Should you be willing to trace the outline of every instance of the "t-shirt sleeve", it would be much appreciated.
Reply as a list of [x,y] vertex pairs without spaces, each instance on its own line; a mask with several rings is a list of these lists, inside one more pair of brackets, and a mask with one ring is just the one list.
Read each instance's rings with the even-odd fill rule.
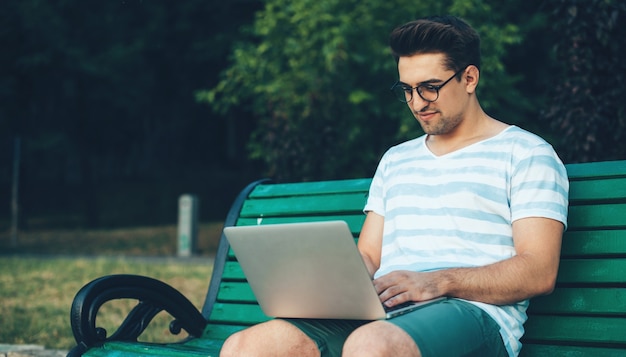
[[373,178],[370,186],[366,204],[363,211],[366,213],[372,211],[381,216],[385,216],[385,207],[383,198],[384,194],[383,195],[384,188],[383,186],[387,156],[388,155],[384,155],[379,164]]
[[545,144],[535,148],[517,162],[511,180],[511,222],[524,218],[533,217],[543,217],[552,219],[562,222],[567,228],[567,218],[569,183],[566,170],[562,162],[549,144]]

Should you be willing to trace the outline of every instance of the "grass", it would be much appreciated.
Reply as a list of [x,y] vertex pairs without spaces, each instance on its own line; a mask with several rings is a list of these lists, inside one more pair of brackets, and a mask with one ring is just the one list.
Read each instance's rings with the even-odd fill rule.
[[[69,320],[70,305],[76,292],[86,283],[100,276],[119,273],[145,275],[164,281],[180,291],[200,310],[204,301],[212,269],[209,257],[214,251],[221,229],[221,223],[201,225],[199,243],[201,255],[207,256],[206,264],[181,260],[165,259],[154,261],[133,258],[132,256],[174,256],[176,251],[176,228],[171,226],[93,231],[47,231],[20,233],[18,248],[11,248],[7,241],[8,234],[0,234],[0,253],[10,253],[0,256],[0,343],[17,344],[36,344],[55,349],[69,349],[75,346]],[[136,302],[117,300],[103,305],[96,324],[106,329],[110,336]],[[184,332],[177,336],[172,336],[167,329],[172,318],[165,313],[159,313],[139,340],[151,342],[173,342],[185,337]],[[103,254],[90,258],[91,254]]]

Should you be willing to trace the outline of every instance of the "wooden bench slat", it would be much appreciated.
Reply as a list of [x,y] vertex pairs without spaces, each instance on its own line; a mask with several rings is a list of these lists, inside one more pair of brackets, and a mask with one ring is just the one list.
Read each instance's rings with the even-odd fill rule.
[[626,318],[596,317],[547,316],[534,315],[529,317],[525,325],[526,332],[523,340],[531,342],[543,341],[552,342],[575,343],[580,345],[589,344],[618,344],[626,348]]
[[626,176],[626,160],[620,161],[609,161],[601,162],[579,163],[570,164],[566,165],[566,168],[570,181],[574,181],[587,178],[599,178],[621,176]]
[[224,281],[245,281],[245,276],[241,267],[238,262],[234,261],[229,261],[225,263],[222,279]]
[[298,183],[276,184],[258,185],[249,197],[254,199],[257,198],[295,196],[321,195],[341,193],[362,192],[367,192],[371,183],[371,178],[366,179],[355,179],[331,181],[306,182]]
[[213,341],[211,340],[216,340],[215,342],[221,345],[224,340],[234,333],[241,330],[245,328],[245,326],[239,325],[226,325],[222,324],[210,323],[206,327],[204,332],[200,339],[195,339],[185,342],[188,344],[194,346],[199,346],[212,345]]
[[[626,259],[614,259],[608,258],[606,259],[596,259],[592,260],[580,259],[563,259],[560,264],[559,273],[557,280],[560,283],[587,283],[592,284],[596,283],[613,284],[622,284],[626,283]],[[240,280],[244,280],[245,277],[241,268],[237,262],[230,261],[225,264],[223,275],[223,279],[227,281]]]
[[242,282],[225,282],[220,285],[219,293],[217,299],[221,302],[228,302],[251,303],[256,303],[256,299],[254,294],[248,283]]
[[558,357],[623,357],[625,353],[623,349],[619,348],[584,347],[576,346],[548,345],[524,344],[519,357],[539,356]]
[[231,324],[236,325],[251,325],[269,320],[270,318],[263,314],[259,306],[252,304],[236,304],[216,303],[213,308],[210,318],[211,321],[215,323]]
[[325,215],[352,212],[361,212],[366,202],[366,197],[362,192],[337,195],[313,196],[292,196],[279,199],[263,199],[247,200],[243,206],[239,217],[252,217],[295,216],[323,214]]
[[[125,350],[119,351],[113,350],[117,345],[112,346],[107,348],[102,347],[98,348],[93,348],[88,351],[81,356],[86,357],[144,357],[148,354],[144,351],[138,343],[132,343],[136,351],[136,352]],[[159,356],[164,354],[152,354],[150,355]]]
[[[561,262],[557,282],[562,284],[564,283],[595,284],[626,284],[626,259],[596,259],[592,260],[578,259],[566,259]],[[230,261],[225,264],[223,279],[228,281],[246,280],[239,263]]]
[[182,343],[172,344],[163,344],[159,345],[139,342],[115,342],[106,342],[101,349],[94,349],[90,350],[82,356],[95,357],[101,357],[105,356],[112,357],[143,357],[148,355],[159,356],[170,356],[174,357],[195,356],[218,356],[221,344],[216,345],[213,349],[207,349],[206,347],[198,348]]
[[557,279],[557,283],[574,283],[597,284],[622,284],[626,283],[626,259],[616,259],[608,258],[606,259],[565,259],[561,261]]
[[132,357],[143,357],[146,355],[139,350],[140,347],[137,344],[133,343],[133,345],[137,346],[138,352],[132,352],[128,351],[120,352],[112,351],[110,347],[106,349],[102,347],[100,348],[92,348],[82,355],[84,357],[119,357],[123,356]]
[[360,212],[350,215],[321,215],[309,217],[269,217],[260,219],[256,217],[240,218],[237,222],[238,226],[244,225],[246,226],[262,224],[296,223],[303,222],[313,222],[326,221],[341,220],[346,222],[353,234],[357,235],[360,231],[362,225],[365,219],[365,213]]
[[568,230],[597,229],[612,229],[626,228],[626,203],[619,204],[590,205],[572,206],[569,209],[568,226]]
[[[532,314],[567,314],[571,315],[575,314],[594,315],[615,315],[626,316],[626,287],[622,288],[576,288],[556,288],[554,292],[550,295],[533,298],[527,313]],[[608,300],[612,303],[607,304]]]
[[[128,354],[133,352],[143,354],[178,357],[191,356],[216,356],[219,354],[219,350],[207,351],[206,349],[194,348],[193,346],[182,343],[159,345],[155,345],[147,343],[139,343],[139,346],[135,346],[131,344],[123,342],[113,342],[104,348],[107,349],[123,352],[122,356],[127,356]],[[216,346],[218,349],[222,345]]]
[[563,243],[561,253],[563,257],[575,256],[612,255],[619,255],[626,256],[626,229],[608,230],[584,231],[566,231],[563,238]]
[[570,187],[569,196],[570,202],[576,204],[582,201],[614,201],[626,199],[626,177],[621,178],[596,180],[575,181],[571,182]]

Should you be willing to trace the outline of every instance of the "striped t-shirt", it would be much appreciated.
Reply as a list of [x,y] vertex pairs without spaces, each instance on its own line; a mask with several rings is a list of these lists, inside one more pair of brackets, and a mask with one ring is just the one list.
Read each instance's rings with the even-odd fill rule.
[[[482,266],[515,256],[512,234],[512,221],[528,217],[546,217],[566,223],[569,185],[565,168],[551,146],[541,138],[515,126],[511,126],[495,136],[443,156],[436,156],[426,147],[425,136],[394,146],[386,152],[380,162],[372,182],[365,211],[372,211],[384,217],[384,227],[381,265],[375,277],[397,270],[406,270],[423,272],[449,268]],[[523,324],[527,318],[528,299],[512,305],[498,306],[469,301],[486,311],[501,327],[500,332],[510,356],[517,356],[521,348],[519,340],[523,333]]]

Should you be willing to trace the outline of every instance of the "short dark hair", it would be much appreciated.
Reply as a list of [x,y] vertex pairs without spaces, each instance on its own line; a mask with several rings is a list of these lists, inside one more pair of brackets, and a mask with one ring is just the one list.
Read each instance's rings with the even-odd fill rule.
[[477,32],[466,21],[454,16],[448,15],[444,16],[430,16],[407,23],[398,27],[392,31],[389,42],[394,58],[398,61],[402,57],[425,53],[443,53],[446,57],[446,65],[450,70],[458,71],[469,65],[474,65],[480,70],[481,61],[480,46],[480,38]]

